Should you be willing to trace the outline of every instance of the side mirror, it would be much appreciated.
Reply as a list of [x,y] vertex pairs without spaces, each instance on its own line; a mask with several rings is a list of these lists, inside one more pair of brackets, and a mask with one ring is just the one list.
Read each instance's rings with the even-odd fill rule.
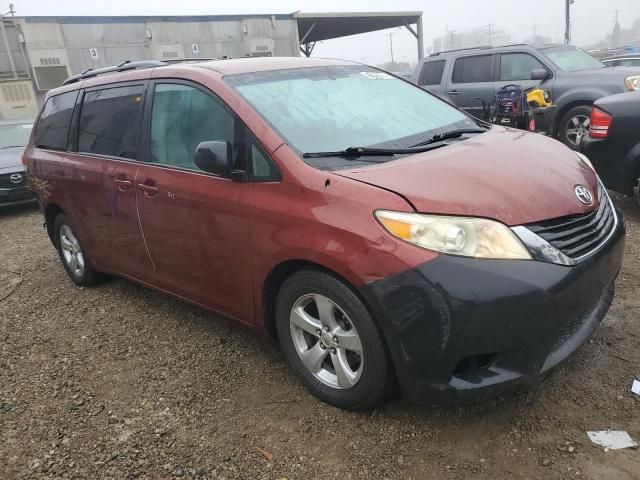
[[542,81],[547,80],[551,76],[550,72],[545,69],[535,69],[531,71],[530,78],[532,80],[538,80]]
[[212,173],[225,176],[229,176],[233,169],[232,149],[230,142],[216,141],[207,141],[199,143],[195,152],[194,162],[198,168],[206,172]]

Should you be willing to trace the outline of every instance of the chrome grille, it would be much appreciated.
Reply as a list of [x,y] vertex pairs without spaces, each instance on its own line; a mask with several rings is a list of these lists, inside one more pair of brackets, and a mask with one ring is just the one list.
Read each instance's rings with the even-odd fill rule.
[[570,258],[575,260],[589,254],[600,246],[608,237],[615,226],[616,220],[614,210],[610,200],[603,187],[599,184],[598,195],[600,201],[597,209],[586,214],[568,216],[526,225],[528,229],[542,238]]

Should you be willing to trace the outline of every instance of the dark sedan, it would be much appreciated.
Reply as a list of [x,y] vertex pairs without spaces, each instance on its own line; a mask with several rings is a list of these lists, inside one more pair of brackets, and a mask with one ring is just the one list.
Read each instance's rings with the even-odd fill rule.
[[28,189],[25,172],[21,159],[25,147],[28,143],[34,120],[10,120],[8,121],[0,121],[0,207],[35,202],[38,198]]
[[640,91],[605,97],[595,102],[590,121],[589,134],[582,139],[581,150],[591,160],[606,187],[612,190],[625,194],[631,195],[636,193],[640,202],[640,194],[638,190],[640,174]]

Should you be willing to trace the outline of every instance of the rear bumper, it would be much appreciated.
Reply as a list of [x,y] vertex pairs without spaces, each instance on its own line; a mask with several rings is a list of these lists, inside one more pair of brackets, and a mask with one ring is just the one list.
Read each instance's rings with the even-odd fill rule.
[[460,399],[476,399],[534,381],[564,360],[589,338],[607,312],[613,297],[614,281],[621,266],[624,244],[624,223],[621,216],[617,229],[605,247],[586,260],[572,267],[534,261],[480,260],[442,255],[412,270],[365,285],[361,290],[381,325],[393,357],[400,386],[406,397],[420,403]]
[[637,177],[640,167],[640,157],[637,152],[640,151],[640,143],[633,148],[623,142],[612,141],[612,139],[594,139],[590,137],[585,137],[582,141],[580,149],[590,160],[593,164],[604,184],[607,188],[625,194],[632,195],[634,187],[637,185]]
[[37,202],[37,196],[32,192],[31,192],[27,186],[20,186],[22,187],[10,188],[0,188],[0,207],[23,204]]

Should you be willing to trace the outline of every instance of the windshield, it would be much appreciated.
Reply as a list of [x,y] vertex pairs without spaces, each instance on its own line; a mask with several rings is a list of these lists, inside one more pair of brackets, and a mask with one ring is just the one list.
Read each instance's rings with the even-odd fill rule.
[[25,147],[28,143],[31,131],[33,125],[30,123],[26,123],[22,124],[0,125],[0,149],[11,147]]
[[606,67],[606,65],[586,52],[574,47],[556,47],[544,49],[541,51],[556,65],[563,71],[572,72],[593,69],[597,69]]
[[[426,140],[435,134],[457,129],[478,128],[478,124],[465,114],[445,102],[417,87],[373,68],[359,65],[347,65],[281,70],[234,75],[225,78],[287,142],[291,147],[302,153],[343,150],[350,147],[405,148]],[[339,168],[346,165],[353,166],[353,161],[334,159],[305,160],[319,168]],[[393,156],[381,160],[393,160]]]

